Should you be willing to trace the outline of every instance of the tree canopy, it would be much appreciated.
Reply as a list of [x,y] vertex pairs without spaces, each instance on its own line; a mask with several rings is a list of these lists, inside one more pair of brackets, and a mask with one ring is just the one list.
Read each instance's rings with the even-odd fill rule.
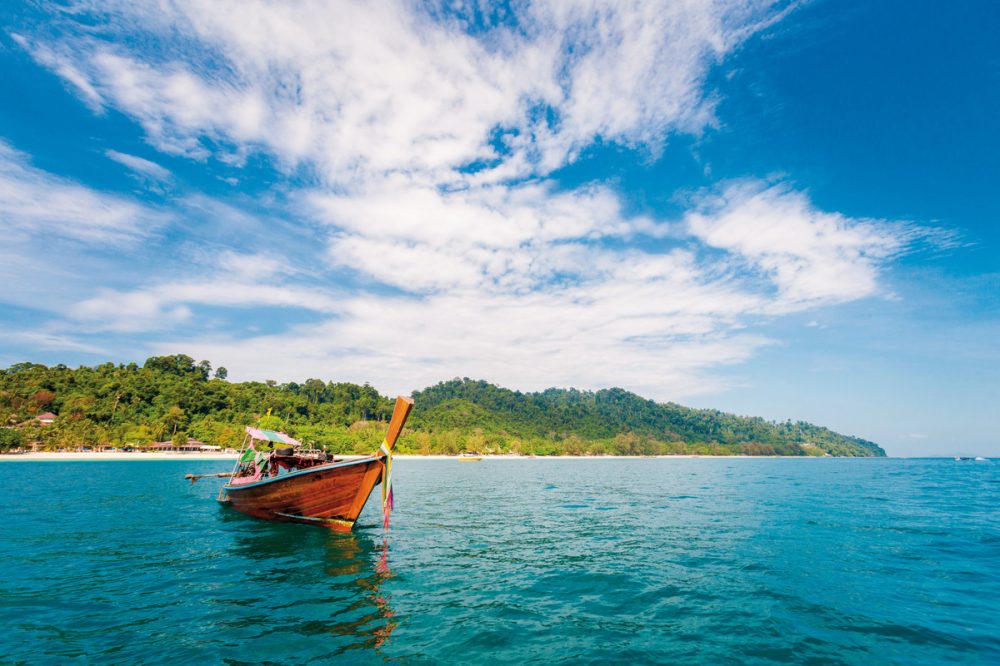
[[[20,362],[0,372],[0,417],[8,432],[0,435],[0,447],[11,448],[30,441],[50,449],[105,445],[142,446],[154,441],[192,437],[209,444],[235,448],[243,441],[243,426],[256,424],[270,411],[270,424],[315,447],[342,453],[371,452],[381,440],[393,403],[371,386],[309,378],[302,382],[227,382],[227,369],[219,367],[213,375],[211,363],[180,354],[151,357],[142,365],[109,363],[74,368]],[[667,403],[657,403],[619,388],[596,391],[553,389],[527,394],[467,378],[443,382],[413,393],[416,406],[398,449],[403,453],[457,453],[464,451],[545,455],[560,454],[703,454],[884,456],[878,444],[803,422],[777,422]],[[53,424],[44,426],[34,417],[44,410],[58,415]]]

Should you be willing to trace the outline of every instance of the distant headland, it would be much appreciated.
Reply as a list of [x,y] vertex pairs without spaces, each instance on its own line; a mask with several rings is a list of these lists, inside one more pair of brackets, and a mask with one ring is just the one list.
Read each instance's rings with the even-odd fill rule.
[[[384,430],[380,423],[391,414],[392,402],[370,386],[311,378],[300,382],[228,382],[226,369],[180,354],[148,358],[143,365],[110,363],[74,368],[20,362],[0,371],[0,451],[23,450],[46,451],[114,448],[144,450],[185,446],[192,440],[209,450],[239,448],[245,424],[283,430],[312,447],[342,454],[366,453],[377,447]],[[489,454],[551,455],[693,455],[882,457],[886,452],[875,443],[804,422],[780,422],[648,400],[620,388],[591,391],[553,389],[532,393],[512,391],[482,380],[453,379],[412,393],[417,405],[397,449],[400,454],[452,455],[465,451]]]

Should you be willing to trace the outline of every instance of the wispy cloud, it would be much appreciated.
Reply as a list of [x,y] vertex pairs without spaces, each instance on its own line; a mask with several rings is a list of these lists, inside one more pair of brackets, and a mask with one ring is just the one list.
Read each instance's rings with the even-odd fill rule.
[[420,301],[406,298],[356,298],[345,301],[342,316],[319,325],[300,326],[279,334],[246,339],[206,336],[172,336],[157,346],[159,350],[182,349],[241,368],[246,377],[265,375],[278,379],[302,378],[335,368],[338,377],[372,382],[385,390],[408,390],[457,375],[487,377],[503,384],[532,390],[552,386],[604,387],[612,377],[615,382],[657,397],[689,395],[716,389],[724,382],[705,373],[705,369],[743,360],[768,340],[756,335],[712,333],[718,315],[689,312],[666,314],[644,305],[641,293],[628,298],[626,288],[587,303],[573,302],[578,293],[536,294],[526,297],[479,299],[473,294],[443,295]]
[[100,355],[106,357],[112,354],[112,350],[107,346],[96,345],[84,342],[75,337],[39,330],[41,331],[30,331],[12,332],[6,335],[8,343],[21,344],[31,348],[49,351],[66,352],[71,352]]
[[[219,277],[194,284],[172,283],[130,294],[106,294],[77,308],[78,317],[95,320],[123,310],[120,304],[134,297],[159,304],[147,323],[161,331],[159,350],[188,349],[254,375],[287,380],[325,368],[402,391],[455,374],[482,376],[525,389],[556,385],[591,387],[620,384],[658,398],[674,398],[717,390],[726,384],[711,370],[742,361],[773,340],[752,332],[754,324],[780,314],[870,295],[883,259],[906,248],[906,235],[891,237],[892,226],[817,211],[804,194],[783,186],[743,183],[703,197],[711,201],[680,223],[626,217],[612,192],[597,190],[554,194],[541,184],[531,193],[503,188],[501,197],[491,188],[436,195],[438,199],[418,205],[414,201],[433,195],[425,191],[346,199],[310,193],[303,205],[335,228],[329,258],[401,290],[397,296],[308,293],[297,285],[298,275],[266,275],[267,288]],[[256,338],[200,332],[180,336],[155,315],[166,303],[247,306],[251,303],[308,310],[327,316],[318,323]],[[785,231],[762,254],[743,231],[764,233],[754,225],[758,217]],[[637,244],[623,248],[613,240],[671,236],[668,248],[655,250]],[[426,213],[401,224],[395,207]],[[474,229],[469,234],[452,227],[452,215]],[[418,231],[434,221],[426,240]],[[753,270],[734,270],[749,262]],[[851,281],[855,273],[869,278]]]
[[905,222],[853,218],[816,209],[804,193],[792,190],[788,185],[749,180],[728,184],[712,193],[705,193],[696,199],[696,208],[685,217],[689,231],[708,246],[726,251],[775,285],[778,294],[771,310],[776,313],[860,299],[878,293],[878,273],[887,260],[911,250],[919,243],[927,242],[950,247],[955,241],[953,235]]
[[340,302],[330,294],[304,285],[293,285],[276,281],[291,272],[284,269],[287,263],[279,257],[263,255],[248,255],[226,250],[216,255],[213,269],[188,278],[167,280],[132,290],[102,289],[94,296],[81,301],[69,308],[68,314],[74,322],[88,332],[104,331],[129,332],[167,331],[181,324],[189,324],[193,317],[192,306],[212,306],[216,308],[256,309],[261,308],[291,308],[330,314],[338,311]]
[[406,177],[379,180],[363,191],[348,195],[313,192],[304,198],[304,211],[334,227],[328,255],[332,261],[372,275],[384,283],[416,292],[477,287],[494,293],[530,291],[552,281],[586,279],[584,268],[591,270],[590,245],[606,238],[625,238],[643,233],[658,233],[659,227],[647,218],[624,219],[617,195],[597,185],[568,192],[553,192],[551,183],[535,182],[517,186],[482,186],[451,192],[415,184]]
[[[473,37],[461,9],[444,20],[414,5],[309,2],[286,6],[263,2],[106,3],[99,15],[106,29],[81,31],[59,45],[24,41],[40,61],[71,82],[81,78],[86,86],[75,85],[88,100],[105,100],[139,120],[156,147],[201,158],[209,154],[205,141],[253,145],[266,149],[291,168],[304,162],[316,165],[330,182],[354,182],[357,177],[390,172],[418,173],[437,181],[468,179],[458,168],[477,161],[492,164],[475,179],[520,177],[547,172],[570,161],[596,137],[657,151],[670,130],[697,132],[713,121],[711,101],[702,84],[709,67],[776,15],[782,3],[721,1],[700,3],[655,2],[626,4],[542,2],[515,6],[516,26],[486,25]],[[114,43],[116,34],[136,31],[141,26],[161,43],[162,51],[135,54]],[[181,54],[193,51],[212,56],[213,63],[186,61]]]
[[155,162],[136,156],[111,149],[109,149],[104,152],[108,158],[123,165],[129,169],[142,175],[160,181],[169,181],[172,177],[170,171]]
[[897,233],[883,223],[869,220],[853,220],[836,213],[829,213],[815,209],[804,195],[780,185],[763,188],[759,182],[732,184],[718,193],[703,197],[698,210],[688,214],[686,221],[692,234],[711,247],[725,250],[762,274],[778,288],[778,307],[795,308],[826,302],[841,302],[868,296],[876,291],[879,262],[899,251],[903,244]]
[[0,140],[0,222],[7,234],[7,242],[32,237],[36,239],[53,236],[94,243],[126,244],[133,243],[147,234],[165,220],[164,215],[118,195],[102,193],[38,169],[31,165],[27,156]]
[[[58,43],[41,35],[20,42],[97,109],[113,108],[136,120],[151,144],[163,152],[238,165],[251,154],[267,155],[288,177],[285,215],[321,238],[314,275],[281,268],[292,262],[249,252],[220,255],[217,269],[183,277],[158,275],[133,288],[99,288],[67,311],[72,323],[93,330],[152,333],[161,351],[182,349],[252,374],[287,379],[329,374],[404,390],[458,374],[480,376],[519,387],[623,385],[655,397],[673,398],[720,388],[714,368],[746,359],[769,341],[752,327],[767,318],[880,294],[880,271],[921,236],[913,225],[854,218],[816,208],[805,193],[780,183],[752,180],[722,184],[693,198],[689,212],[674,219],[630,215],[613,185],[599,183],[566,189],[551,175],[597,142],[613,143],[656,156],[672,133],[700,134],[716,122],[707,72],[717,62],[783,13],[785,2],[514,3],[509,20],[484,23],[453,4],[191,1],[111,2],[80,9],[101,19],[85,29],[63,26]],[[198,307],[299,309],[319,322],[251,338],[206,331],[194,313]],[[216,234],[237,237],[266,223],[205,196],[191,195],[177,205],[209,212]],[[317,276],[341,270],[363,277],[369,289],[350,289]],[[111,150],[107,156],[154,177],[162,166]]]
[[83,73],[73,62],[72,57],[65,51],[50,47],[42,43],[30,42],[23,34],[11,33],[12,39],[31,54],[38,63],[52,70],[73,88],[83,102],[95,113],[104,113],[104,100],[91,83],[88,76]]

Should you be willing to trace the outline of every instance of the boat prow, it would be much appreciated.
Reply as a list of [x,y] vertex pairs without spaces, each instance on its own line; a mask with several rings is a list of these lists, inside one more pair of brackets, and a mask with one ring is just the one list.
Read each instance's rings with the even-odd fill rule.
[[[391,469],[391,453],[413,404],[412,399],[399,396],[397,400],[386,438],[379,450],[370,456],[330,462],[310,463],[306,457],[269,454],[265,460],[255,454],[252,460],[245,453],[227,484],[222,488],[218,500],[238,511],[262,519],[318,525],[339,531],[351,531],[374,487],[381,483]],[[387,500],[391,507],[391,494]]]
[[248,483],[230,483],[223,487],[226,502],[239,511],[257,518],[320,525],[341,531],[351,531],[373,488],[381,481],[383,465],[378,457],[373,456],[360,459],[344,461],[314,467]]

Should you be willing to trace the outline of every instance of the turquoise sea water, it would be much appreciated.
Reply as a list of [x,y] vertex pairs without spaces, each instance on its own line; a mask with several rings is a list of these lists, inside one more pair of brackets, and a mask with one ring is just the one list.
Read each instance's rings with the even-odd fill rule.
[[536,460],[503,461],[399,460],[395,469],[397,506],[388,538],[383,537],[375,493],[353,534],[332,534],[321,528],[256,521],[216,504],[217,479],[188,484],[182,474],[224,470],[220,462],[16,462],[0,464],[4,522],[0,539],[0,663],[55,664],[446,663],[911,664],[1000,664],[1000,463],[933,460],[712,459]]

